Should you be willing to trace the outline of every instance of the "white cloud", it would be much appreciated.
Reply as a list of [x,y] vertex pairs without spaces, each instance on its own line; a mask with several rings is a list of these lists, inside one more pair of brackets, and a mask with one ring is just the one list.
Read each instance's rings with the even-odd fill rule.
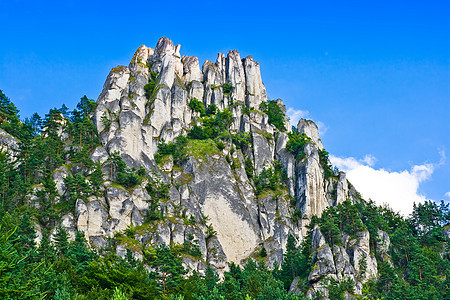
[[373,168],[376,158],[371,155],[366,155],[363,159],[359,160],[352,157],[342,158],[330,155],[330,159],[331,163],[347,173],[347,177],[349,180],[362,195],[366,199],[371,199],[381,206],[386,204],[394,210],[400,212],[404,215],[409,215],[412,211],[413,203],[419,203],[424,202],[427,198],[418,191],[420,183],[430,179],[433,172],[442,162],[435,164],[428,163],[420,165],[414,165],[409,171],[405,170],[398,172],[392,172],[382,168],[380,169]]
[[319,121],[318,120],[317,125],[319,130],[319,134],[322,135],[324,135],[328,129],[328,125],[327,127],[323,122]]
[[[301,118],[310,118],[310,114],[309,111],[305,110],[301,110],[290,107],[287,110],[287,114],[290,120],[291,125],[296,126],[297,126],[298,122]],[[323,122],[319,121],[318,121],[314,123],[316,123],[318,127],[320,135],[324,135],[328,129],[329,127],[324,124]]]
[[448,192],[447,192],[443,195],[445,196],[449,198],[450,198],[450,191]]
[[309,111],[305,110],[298,110],[291,107],[290,106],[287,110],[287,114],[290,120],[291,125],[296,126],[297,126],[298,121],[302,118],[305,118],[309,116]]
[[364,155],[366,156],[361,160],[364,162],[369,166],[373,166],[377,160],[373,155],[369,154],[368,155]]

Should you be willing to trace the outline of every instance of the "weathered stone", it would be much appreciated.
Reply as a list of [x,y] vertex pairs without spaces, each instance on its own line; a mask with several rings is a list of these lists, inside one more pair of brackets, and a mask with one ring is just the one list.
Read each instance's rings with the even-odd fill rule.
[[[165,38],[160,38],[154,50],[145,46],[139,47],[128,67],[121,66],[112,70],[107,79],[93,115],[94,123],[98,131],[102,147],[97,147],[90,155],[91,160],[102,163],[105,181],[99,191],[104,194],[89,198],[87,202],[77,201],[75,210],[76,220],[65,217],[65,225],[84,231],[91,245],[99,248],[107,246],[106,239],[132,225],[147,229],[135,236],[140,243],[151,246],[181,244],[192,235],[199,245],[204,261],[183,257],[184,264],[194,270],[203,271],[208,263],[221,272],[226,271],[228,262],[242,263],[264,246],[267,252],[266,265],[281,264],[289,234],[297,237],[300,244],[307,231],[306,226],[313,215],[320,215],[327,206],[338,204],[349,198],[355,201],[357,194],[355,189],[348,184],[343,172],[336,178],[324,179],[318,151],[323,149],[317,126],[313,121],[300,120],[297,127],[300,133],[305,133],[314,141],[304,146],[305,158],[297,158],[286,149],[290,128],[289,119],[285,117],[286,132],[279,132],[269,121],[268,115],[258,110],[260,103],[268,99],[261,77],[259,64],[250,56],[242,60],[238,51],[230,51],[227,56],[219,53],[216,62],[205,61],[200,71],[198,58],[180,55],[180,46]],[[221,152],[212,145],[205,146],[206,153],[194,151],[181,166],[174,163],[173,158],[165,158],[164,163],[158,167],[153,158],[162,139],[168,142],[189,131],[192,126],[202,122],[200,114],[189,107],[188,103],[195,97],[207,107],[213,103],[221,110],[228,108],[234,117],[228,130],[233,134],[245,132],[251,136],[249,145],[240,149],[224,139],[225,148]],[[309,277],[313,293],[324,289],[323,280],[330,277],[339,280],[351,277],[360,292],[361,258],[367,259],[367,276],[372,276],[377,268],[369,250],[367,237],[363,234],[352,240],[348,237],[343,239],[343,246],[329,247],[317,226],[313,231],[314,268]],[[107,160],[116,150],[130,169],[142,167],[150,174],[154,172],[169,184],[169,197],[158,204],[164,219],[145,224],[150,197],[145,188],[147,181],[128,189],[116,185],[114,175]],[[246,175],[245,160],[250,160],[255,168],[255,176],[278,160],[287,172],[287,188],[256,196],[251,176]],[[155,89],[151,95],[146,94],[144,87],[149,81],[150,72],[158,73]],[[59,193],[64,194],[64,175],[58,170],[54,177]],[[291,218],[296,209],[302,211],[302,218]],[[127,245],[122,245],[117,250],[119,255],[126,253]],[[224,93],[224,84],[231,84],[231,94]],[[279,98],[277,104],[285,114],[287,109]],[[73,174],[88,171],[80,167]],[[292,285],[294,290],[298,290],[298,282]],[[0,146],[3,134],[0,130]],[[134,250],[133,255],[142,255]]]
[[323,145],[322,142],[319,137],[319,132],[318,127],[314,122],[310,120],[306,120],[302,118],[303,119],[300,119],[297,125],[297,129],[299,133],[304,133],[309,137],[310,137],[318,149],[321,150],[323,149]]
[[106,162],[109,157],[108,153],[105,149],[104,147],[96,147],[90,156],[90,159],[94,161],[95,162],[100,162],[100,164],[102,164]]
[[233,101],[245,101],[245,93],[246,87],[244,67],[241,60],[239,52],[237,50],[233,50],[228,53],[226,60],[226,82],[231,83],[232,85],[232,93],[231,98],[232,96]]
[[244,60],[245,79],[246,85],[246,105],[249,107],[253,107],[258,109],[262,101],[267,101],[267,96],[264,84],[263,84],[260,73],[260,68],[258,63],[254,61],[251,56],[247,56]]
[[303,211],[303,218],[309,218],[313,215],[321,216],[322,211],[329,205],[325,197],[323,177],[323,171],[320,163],[318,151],[314,144],[309,143],[304,146],[305,157],[303,160],[297,163],[297,180],[296,195],[298,208]]
[[189,83],[193,81],[201,82],[203,79],[203,75],[201,71],[199,66],[199,62],[197,57],[189,56],[184,56],[182,59],[183,67],[183,71],[184,79],[186,83]]
[[0,151],[9,151],[12,153],[19,150],[19,141],[14,137],[2,129],[0,129]]
[[66,166],[61,166],[56,169],[52,175],[52,178],[56,185],[56,187],[57,191],[60,196],[63,196],[67,189],[65,184],[64,179],[69,175],[69,171]]

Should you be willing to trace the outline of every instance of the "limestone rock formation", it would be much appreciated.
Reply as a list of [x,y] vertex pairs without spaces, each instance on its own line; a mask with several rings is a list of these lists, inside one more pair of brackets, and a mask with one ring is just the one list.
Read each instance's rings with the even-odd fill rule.
[[3,151],[9,151],[12,153],[19,150],[19,145],[18,140],[6,132],[2,129],[0,129],[0,150]]
[[327,243],[318,226],[315,225],[312,235],[313,263],[314,265],[308,279],[312,287],[308,292],[308,296],[312,297],[318,292],[327,294],[326,286],[328,282],[327,280],[332,279],[338,282],[345,280],[349,280],[353,281],[355,287],[354,294],[361,294],[362,290],[362,285],[371,278],[376,278],[377,274],[377,260],[370,251],[369,242],[370,237],[368,231],[359,232],[353,237],[343,234],[342,245],[333,245],[331,248]]
[[[83,230],[91,246],[99,248],[107,247],[109,237],[133,227],[138,245],[131,248],[135,257],[142,257],[144,247],[182,244],[186,241],[194,241],[200,252],[195,256],[183,257],[184,264],[192,270],[203,272],[207,263],[221,272],[226,270],[228,262],[242,263],[259,255],[263,247],[267,255],[265,261],[268,266],[281,263],[289,234],[296,236],[299,243],[307,233],[307,227],[313,215],[320,216],[323,210],[349,199],[357,202],[356,191],[348,183],[344,172],[325,178],[320,156],[323,146],[317,126],[313,121],[301,119],[297,125],[298,132],[306,134],[311,140],[304,148],[304,158],[298,159],[286,149],[290,130],[281,131],[272,124],[268,114],[260,110],[261,104],[268,101],[266,90],[261,77],[259,64],[250,56],[242,59],[236,49],[226,55],[219,53],[216,62],[206,61],[201,66],[197,57],[180,55],[180,46],[165,38],[161,38],[154,49],[144,46],[139,47],[128,66],[118,66],[110,71],[92,117],[102,144],[90,153],[90,158],[102,166],[104,178],[100,193],[85,200],[76,201],[74,214],[65,215],[63,224],[73,236],[75,230]],[[327,245],[318,228],[312,233],[316,268],[308,277],[317,288],[322,278],[331,276],[339,280],[349,276],[353,278],[359,274],[358,263],[363,255],[367,261],[367,276],[375,275],[376,263],[369,255],[367,234],[363,233],[340,247]],[[195,125],[200,126],[204,116],[190,107],[189,103],[197,99],[207,108],[213,103],[219,111],[230,111],[232,118],[228,131],[230,135],[220,149],[214,140],[191,140],[184,146],[187,156],[180,164],[170,154],[158,163],[154,159],[160,143],[174,141],[180,136],[186,136]],[[120,155],[128,168],[143,169],[150,177],[135,186],[126,188],[114,182],[111,160],[112,155]],[[287,180],[276,189],[258,190],[255,181],[279,167],[284,170]],[[62,200],[67,196],[63,178],[80,171],[63,167],[54,172],[53,179]],[[154,186],[167,185],[167,198],[151,203],[152,196],[147,185]],[[0,143],[14,148],[17,144],[0,130]],[[130,242],[123,238],[117,246],[116,252],[123,256]],[[275,102],[285,114],[287,109],[279,98]],[[240,146],[232,141],[233,137],[245,142]],[[291,128],[289,121],[285,115],[285,128]],[[151,213],[160,217],[149,219]]]

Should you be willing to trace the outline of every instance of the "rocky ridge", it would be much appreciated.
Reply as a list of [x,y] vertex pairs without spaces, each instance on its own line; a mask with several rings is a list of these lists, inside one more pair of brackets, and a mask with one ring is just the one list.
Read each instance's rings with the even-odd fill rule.
[[[182,262],[191,269],[202,272],[208,263],[221,272],[226,271],[228,262],[241,263],[250,258],[259,257],[263,247],[267,255],[264,259],[268,266],[281,263],[288,236],[293,234],[300,243],[308,231],[307,227],[313,215],[320,216],[323,210],[347,200],[358,201],[357,192],[348,182],[343,171],[326,178],[320,159],[320,152],[323,148],[316,123],[301,119],[297,125],[297,132],[306,134],[311,140],[304,147],[304,157],[299,159],[286,149],[291,126],[285,116],[286,131],[281,131],[269,122],[269,117],[259,106],[269,100],[261,77],[259,64],[250,56],[242,59],[238,51],[232,50],[226,55],[219,53],[215,63],[205,60],[201,69],[198,57],[180,55],[180,45],[175,46],[168,38],[161,38],[154,49],[143,46],[139,47],[129,65],[113,68],[106,80],[93,116],[102,146],[96,148],[90,155],[91,160],[102,163],[104,176],[101,195],[89,197],[87,201],[77,200],[75,210],[62,218],[62,223],[73,237],[76,230],[83,231],[91,246],[99,248],[108,246],[108,238],[131,227],[135,228],[135,242],[125,238],[117,245],[116,252],[123,256],[129,248],[137,258],[141,258],[143,247],[182,244],[187,240],[195,240],[201,252],[200,257],[186,256]],[[313,231],[313,247],[316,266],[308,278],[312,286],[311,295],[322,288],[321,279],[331,277],[337,280],[351,277],[360,293],[362,283],[359,266],[360,257],[364,257],[367,262],[366,278],[376,275],[376,260],[369,257],[368,232],[363,232],[355,239],[347,238],[343,246],[328,246],[317,227]],[[247,134],[250,138],[249,146],[240,148],[226,142],[222,150],[212,141],[191,142],[186,146],[188,157],[184,163],[178,165],[170,155],[158,165],[154,159],[161,141],[170,142],[187,133],[196,125],[201,124],[201,115],[188,105],[194,99],[201,101],[206,108],[213,103],[221,111],[228,109],[234,118],[228,131],[232,134]],[[125,188],[114,183],[107,163],[113,153],[118,153],[129,168],[144,169],[152,176],[133,188]],[[286,172],[286,187],[274,191],[256,192],[254,180],[246,171],[246,160],[250,161],[256,176],[279,163]],[[164,218],[148,222],[149,200],[152,196],[146,188],[147,184],[167,184],[169,199],[157,203]],[[52,174],[62,201],[66,197],[65,176],[77,173],[76,169],[62,166]],[[156,85],[149,96],[145,86],[152,80]],[[285,114],[287,110],[280,99],[277,104]]]

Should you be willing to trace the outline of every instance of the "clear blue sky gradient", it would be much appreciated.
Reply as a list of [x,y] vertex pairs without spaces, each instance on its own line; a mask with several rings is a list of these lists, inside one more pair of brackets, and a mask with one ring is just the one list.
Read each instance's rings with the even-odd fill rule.
[[[244,3],[237,1],[50,1],[0,0],[0,88],[20,109],[22,118],[36,112],[43,115],[51,108],[65,104],[72,109],[83,95],[97,99],[110,68],[128,64],[136,49],[142,44],[153,47],[161,36],[165,36],[182,45],[181,54],[198,56],[201,63],[207,59],[215,61],[218,52],[239,49],[241,56],[252,55],[261,65],[262,76],[270,98],[282,98],[287,106],[309,111],[312,120],[324,122],[328,129],[322,137],[327,151],[337,156],[361,158],[368,153],[379,159],[375,167],[395,171],[409,170],[412,165],[440,161],[438,149],[450,151],[450,1],[248,1]],[[434,200],[445,199],[444,194],[450,190],[450,163],[446,162],[435,170],[431,179],[421,185],[421,193]]]

